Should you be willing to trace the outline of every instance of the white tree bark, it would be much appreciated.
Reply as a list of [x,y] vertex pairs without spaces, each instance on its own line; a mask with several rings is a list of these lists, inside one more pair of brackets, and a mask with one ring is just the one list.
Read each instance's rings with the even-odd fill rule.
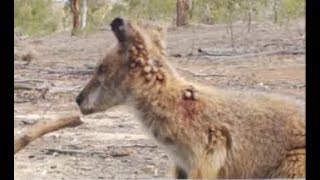
[[82,0],[81,3],[81,29],[85,28],[87,24],[86,20],[87,22],[87,0]]

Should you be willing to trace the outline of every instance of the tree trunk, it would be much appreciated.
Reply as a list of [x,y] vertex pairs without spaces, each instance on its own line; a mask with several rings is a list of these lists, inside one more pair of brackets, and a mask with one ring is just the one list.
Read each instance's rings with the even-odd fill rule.
[[234,34],[233,33],[233,17],[234,5],[235,5],[233,1],[232,0],[228,0],[227,2],[228,16],[228,26],[230,34],[230,38],[231,42],[232,50],[235,51]]
[[190,17],[191,13],[192,5],[192,0],[177,0],[176,9],[177,16],[176,25],[179,26],[187,25],[189,22]]
[[248,14],[248,32],[252,31],[251,30],[252,15],[253,7],[253,1],[255,0],[251,0],[249,1]]
[[70,0],[71,3],[70,4],[71,9],[73,16],[73,26],[72,35],[74,35],[76,31],[80,28],[80,18],[79,14],[80,16],[79,11],[79,0]]
[[82,0],[81,5],[81,29],[84,29],[86,27],[87,13],[87,0]]
[[274,23],[277,23],[278,21],[278,12],[279,0],[274,0],[273,3],[274,18]]

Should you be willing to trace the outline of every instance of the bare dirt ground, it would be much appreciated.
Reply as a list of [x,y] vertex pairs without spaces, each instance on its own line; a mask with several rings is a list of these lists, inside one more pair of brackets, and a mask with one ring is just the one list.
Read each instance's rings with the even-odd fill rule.
[[[188,79],[223,88],[246,90],[255,90],[282,94],[305,102],[305,56],[303,52],[305,47],[305,39],[304,20],[299,20],[288,25],[282,26],[266,23],[254,23],[249,34],[245,24],[236,23],[234,28],[236,53],[232,51],[229,36],[226,25],[196,25],[180,28],[169,28],[167,33],[168,49],[168,58],[177,69],[180,74]],[[80,127],[60,130],[46,135],[36,140],[14,156],[15,179],[94,179],[127,178],[160,178],[167,177],[171,161],[163,148],[159,146],[141,129],[132,109],[126,106],[117,106],[105,112],[81,117],[84,122]],[[80,113],[74,101],[76,96],[88,81],[95,65],[103,56],[107,47],[116,42],[110,30],[106,29],[86,36],[76,37],[70,37],[68,33],[62,33],[40,38],[20,37],[15,38],[15,81],[32,83],[36,90],[14,90],[14,131],[15,139],[27,127],[36,122],[48,119],[53,119],[67,115],[79,115]],[[292,53],[281,53],[253,56],[252,53],[273,52],[281,50],[289,51]],[[31,51],[34,55],[30,63],[24,61],[23,55]]]

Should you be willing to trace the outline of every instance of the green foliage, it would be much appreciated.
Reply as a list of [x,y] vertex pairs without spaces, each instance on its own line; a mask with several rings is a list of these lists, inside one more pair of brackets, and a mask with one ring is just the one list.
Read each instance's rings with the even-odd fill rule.
[[14,27],[16,31],[23,31],[23,32],[31,35],[38,34],[40,35],[55,32],[58,28],[59,24],[61,20],[57,14],[53,11],[52,6],[52,2],[49,0],[14,0]]
[[233,20],[239,20],[243,18],[245,16],[249,6],[249,0],[195,0],[193,4],[192,15],[192,20],[199,23],[205,23],[209,24],[222,23],[227,22],[231,17],[232,19]]
[[[252,16],[253,20],[259,21],[272,20],[274,15],[273,6],[273,0],[193,0],[192,19],[195,22],[212,24],[217,23],[225,23],[228,19],[231,12],[233,21],[242,20],[246,20],[248,15],[249,10],[251,9]],[[305,0],[281,0],[278,9],[278,18],[283,21],[287,21],[294,18],[303,17],[305,14]]]
[[281,2],[279,10],[279,18],[282,23],[286,21],[290,21],[288,20],[293,19],[300,17],[303,17],[305,14],[305,0],[281,0]]
[[[170,23],[174,21],[176,14],[176,0],[119,0],[115,1],[101,0],[88,0],[87,25],[85,31],[89,31],[95,29],[100,26],[108,24],[112,19],[118,16],[128,17],[137,20],[144,19],[142,20],[160,21]],[[253,21],[272,21],[275,14],[273,7],[274,0],[193,0],[191,21],[197,23],[204,23],[208,24],[225,23],[231,20],[236,21],[240,20],[247,21],[250,16]],[[62,9],[59,13],[53,8],[53,4],[51,0],[14,0],[14,20],[15,30],[22,31],[29,34],[47,34],[57,31],[60,24],[66,30],[71,30],[72,24],[72,16],[69,7]],[[277,12],[279,22],[286,22],[291,19],[305,16],[305,0],[281,0]]]
[[104,20],[109,21],[115,17],[120,16],[124,16],[136,19],[161,20],[159,21],[172,21],[175,15],[175,5],[176,1],[174,0],[122,0],[124,1],[114,4],[109,12],[107,18]]
[[110,7],[109,5],[105,3],[106,4],[100,4],[99,6],[95,5],[91,5],[91,4],[88,5],[87,20],[87,28],[94,28],[100,26],[104,23],[104,20],[108,13]]

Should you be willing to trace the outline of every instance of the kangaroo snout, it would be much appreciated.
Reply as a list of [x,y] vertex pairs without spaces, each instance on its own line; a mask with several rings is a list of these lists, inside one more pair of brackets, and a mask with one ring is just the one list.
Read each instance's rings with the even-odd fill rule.
[[127,34],[125,31],[126,22],[125,21],[123,18],[118,17],[116,18],[112,21],[110,25],[112,30],[117,38],[118,38],[119,41],[122,42],[126,41],[128,39]]
[[76,98],[76,100],[75,100],[78,106],[80,106],[83,101],[84,97],[83,99],[83,94],[81,91],[81,94],[80,92]]

